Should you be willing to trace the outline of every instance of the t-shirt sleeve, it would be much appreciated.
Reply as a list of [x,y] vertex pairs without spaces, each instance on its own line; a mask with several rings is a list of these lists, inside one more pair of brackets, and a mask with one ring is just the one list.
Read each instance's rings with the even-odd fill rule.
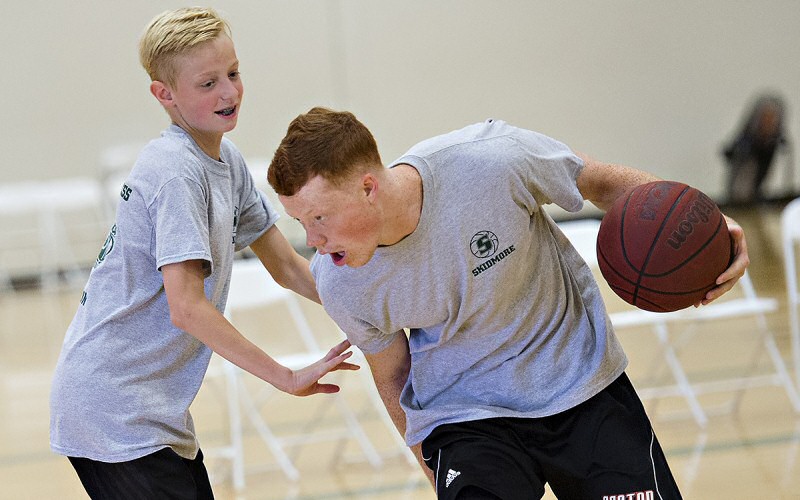
[[235,251],[239,251],[245,248],[258,238],[278,220],[279,214],[269,201],[266,195],[256,188],[248,171],[242,190],[243,194],[237,220]]
[[528,130],[516,128],[512,136],[523,153],[524,162],[520,166],[523,170],[519,173],[526,189],[536,200],[539,205],[553,203],[570,212],[579,211],[583,206],[583,197],[577,187],[577,178],[584,166],[583,161],[566,145],[545,135]]
[[259,237],[277,221],[279,217],[278,213],[268,200],[265,194],[254,188],[251,192],[251,195],[241,210],[238,222],[235,250],[240,251],[248,246]]
[[196,259],[204,260],[207,276],[212,272],[212,260],[209,239],[209,229],[207,195],[198,183],[183,177],[176,177],[163,185],[150,208],[151,216],[154,223],[154,245],[156,265],[159,270],[167,264]]
[[328,309],[326,306],[326,310],[345,334],[350,342],[366,354],[376,354],[388,348],[394,340],[394,336],[381,331],[377,328],[363,320],[348,314],[335,307]]
[[315,280],[325,311],[345,334],[351,343],[365,353],[374,354],[388,348],[394,339],[394,335],[383,332],[366,321],[354,315],[343,299],[343,294],[336,294],[335,285],[331,286],[324,276],[326,264],[321,261],[327,257],[315,254],[311,261],[310,267],[312,275]]
[[258,189],[251,172],[242,156],[234,146],[227,139],[222,143],[226,150],[226,155],[231,165],[234,182],[234,192],[238,194],[238,200],[236,204],[238,211],[235,215],[236,221],[235,251],[243,250],[270,228],[279,218],[279,213],[272,205],[265,194]]

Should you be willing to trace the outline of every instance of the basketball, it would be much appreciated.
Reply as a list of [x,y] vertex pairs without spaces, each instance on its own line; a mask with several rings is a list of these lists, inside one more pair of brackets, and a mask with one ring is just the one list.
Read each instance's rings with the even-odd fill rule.
[[617,199],[604,216],[600,225],[596,250],[601,273],[613,291],[626,302],[641,309],[657,312],[669,312],[685,308],[699,302],[714,285],[716,278],[729,266],[733,256],[732,242],[725,219],[716,204],[704,193],[685,184],[668,181],[656,181],[638,186]]

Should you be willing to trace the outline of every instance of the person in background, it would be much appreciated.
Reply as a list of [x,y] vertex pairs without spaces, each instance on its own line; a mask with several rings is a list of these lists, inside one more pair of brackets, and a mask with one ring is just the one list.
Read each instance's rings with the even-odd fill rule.
[[[737,133],[723,148],[722,153],[728,168],[727,187],[727,202],[732,205],[746,205],[763,200],[763,185],[771,169],[776,153],[782,149],[788,149],[788,142],[785,130],[786,116],[783,100],[778,95],[766,94],[756,100]],[[792,182],[790,178],[785,188],[792,189]]]

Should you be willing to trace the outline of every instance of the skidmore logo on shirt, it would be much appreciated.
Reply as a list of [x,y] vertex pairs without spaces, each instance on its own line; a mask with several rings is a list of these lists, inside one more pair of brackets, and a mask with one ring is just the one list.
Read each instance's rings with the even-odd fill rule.
[[509,255],[515,251],[514,245],[510,245],[498,253],[496,252],[500,246],[498,237],[492,231],[480,231],[471,238],[470,245],[470,250],[474,256],[483,259],[490,258],[471,270],[474,277],[477,276],[497,264]]

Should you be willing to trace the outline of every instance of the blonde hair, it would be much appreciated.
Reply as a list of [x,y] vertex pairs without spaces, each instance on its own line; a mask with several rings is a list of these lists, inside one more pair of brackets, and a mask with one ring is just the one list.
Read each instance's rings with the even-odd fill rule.
[[231,36],[230,26],[214,9],[206,7],[188,7],[163,12],[152,19],[145,29],[139,44],[139,52],[140,62],[152,80],[162,81],[173,86],[177,77],[177,69],[174,63],[175,58],[204,42],[211,41],[223,34]]

